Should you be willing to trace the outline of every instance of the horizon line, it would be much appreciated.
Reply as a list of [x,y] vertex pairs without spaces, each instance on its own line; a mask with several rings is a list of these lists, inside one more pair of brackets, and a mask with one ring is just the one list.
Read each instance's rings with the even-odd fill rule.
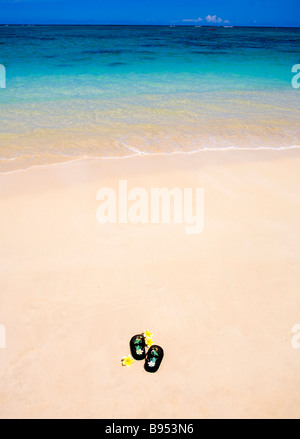
[[171,24],[173,23],[165,24],[160,24],[138,23],[127,23],[123,24],[117,23],[97,23],[63,22],[56,23],[54,22],[46,22],[38,23],[34,22],[16,23],[7,23],[3,22],[5,23],[0,23],[0,26],[26,26],[30,25],[39,26],[92,26],[147,26],[151,27],[155,26],[166,27],[203,27],[214,28],[232,27],[241,28],[239,27],[251,28],[300,28],[300,25],[292,25],[288,26],[278,25],[235,25],[231,24],[227,25],[217,24],[208,25],[208,24],[203,25],[189,24]]

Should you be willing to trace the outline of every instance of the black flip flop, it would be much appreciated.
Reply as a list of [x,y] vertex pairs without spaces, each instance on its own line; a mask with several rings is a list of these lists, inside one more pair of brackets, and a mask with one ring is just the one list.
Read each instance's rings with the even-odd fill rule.
[[143,335],[144,334],[139,334],[132,337],[130,341],[130,345],[131,353],[132,357],[136,360],[141,360],[145,359],[146,355],[145,346],[145,339]]
[[148,372],[155,373],[159,368],[164,355],[164,351],[163,350],[160,346],[156,345],[152,345],[148,351],[145,362],[144,369]]

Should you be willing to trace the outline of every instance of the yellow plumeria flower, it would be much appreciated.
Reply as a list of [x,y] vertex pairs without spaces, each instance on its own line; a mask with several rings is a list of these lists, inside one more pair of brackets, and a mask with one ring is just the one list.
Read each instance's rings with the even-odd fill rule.
[[148,330],[147,329],[144,333],[144,337],[147,338],[152,339],[153,333],[152,333]]
[[127,356],[123,357],[122,362],[123,366],[125,366],[130,367],[134,361],[134,359],[129,355],[130,356],[125,357]]
[[153,345],[153,341],[152,338],[148,337],[147,339],[146,337],[146,344],[149,348]]

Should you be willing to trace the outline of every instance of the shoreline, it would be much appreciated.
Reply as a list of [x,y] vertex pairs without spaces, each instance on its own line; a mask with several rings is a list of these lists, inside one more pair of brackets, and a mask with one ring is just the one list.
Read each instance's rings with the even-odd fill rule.
[[[221,153],[225,152],[242,151],[248,152],[265,151],[272,151],[281,152],[295,150],[300,150],[300,145],[293,145],[286,147],[243,147],[241,148],[232,146],[217,148],[210,147],[206,148],[201,148],[196,150],[188,151],[157,152],[153,153],[142,152],[134,152],[131,154],[123,156],[85,156],[77,157],[56,162],[32,165],[27,167],[8,171],[0,171],[0,175],[7,175],[21,172],[25,172],[32,169],[41,168],[47,168],[53,166],[59,166],[80,161],[99,160],[126,160],[132,158],[158,156],[166,157],[176,155],[191,155],[201,153],[217,152]],[[9,159],[0,159],[0,161],[12,161],[17,160],[17,158]]]

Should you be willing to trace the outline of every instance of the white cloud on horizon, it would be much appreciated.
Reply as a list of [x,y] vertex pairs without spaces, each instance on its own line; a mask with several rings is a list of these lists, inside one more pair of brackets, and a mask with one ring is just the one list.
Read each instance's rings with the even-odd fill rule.
[[[206,22],[209,23],[219,24],[223,22],[223,23],[227,24],[231,22],[228,20],[224,20],[220,18],[215,15],[207,15],[205,18]],[[194,23],[201,22],[204,20],[200,17],[196,19],[184,19],[181,21],[186,22],[190,22]]]
[[220,23],[223,21],[220,17],[219,19],[216,15],[210,16],[212,15],[209,15],[206,17],[205,18],[208,23]]

